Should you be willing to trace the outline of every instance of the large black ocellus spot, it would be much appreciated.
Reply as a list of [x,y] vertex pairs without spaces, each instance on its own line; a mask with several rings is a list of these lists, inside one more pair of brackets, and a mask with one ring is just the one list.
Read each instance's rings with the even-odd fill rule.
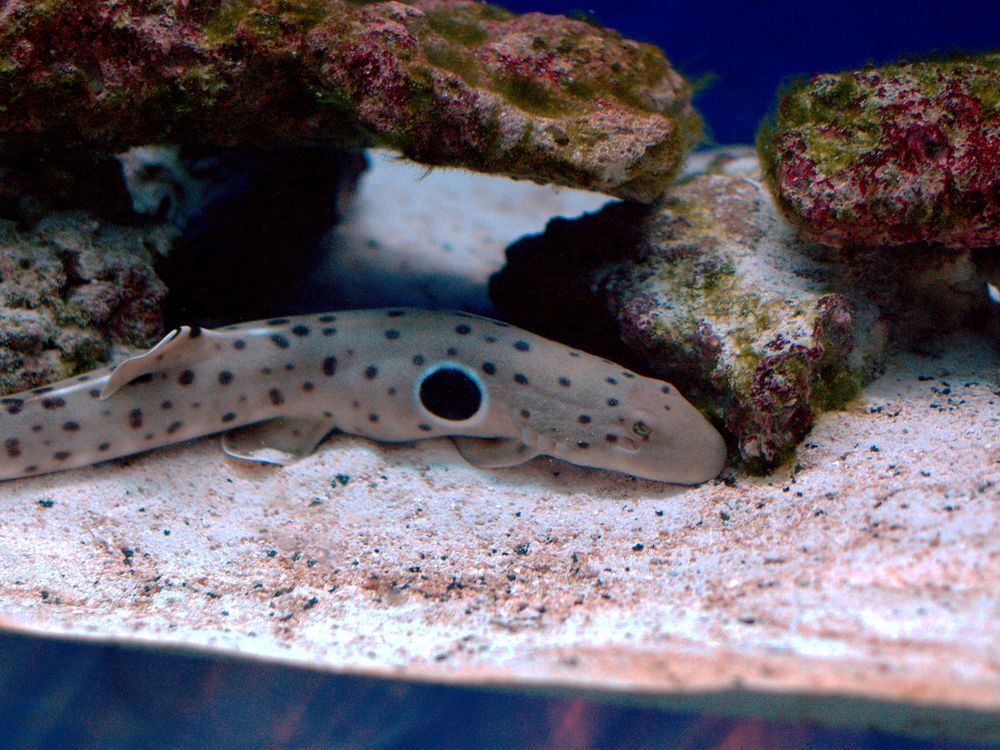
[[465,371],[457,367],[445,365],[428,374],[421,383],[419,389],[419,401],[428,412],[441,419],[452,421],[464,421],[473,417],[479,410],[483,401],[483,394],[479,383]]

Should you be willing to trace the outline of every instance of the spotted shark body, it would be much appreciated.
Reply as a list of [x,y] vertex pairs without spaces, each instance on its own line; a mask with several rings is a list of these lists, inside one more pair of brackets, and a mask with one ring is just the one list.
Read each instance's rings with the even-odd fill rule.
[[611,469],[654,480],[694,485],[718,475],[727,457],[723,440],[709,422],[668,383],[640,376],[613,363],[494,320],[458,312],[403,308],[340,312],[254,322],[213,330],[185,326],[173,331],[149,351],[117,365],[0,400],[0,479],[10,479],[74,468],[221,431],[224,450],[234,457],[277,463],[308,454],[333,430],[391,442],[449,435],[467,461],[484,468],[513,466],[542,453],[585,466]]

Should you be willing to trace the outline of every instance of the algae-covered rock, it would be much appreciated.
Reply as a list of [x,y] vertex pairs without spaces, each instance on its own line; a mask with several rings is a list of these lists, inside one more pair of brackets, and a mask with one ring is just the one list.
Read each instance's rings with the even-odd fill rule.
[[1000,244],[1000,54],[977,57],[923,61],[816,76],[783,95],[774,122],[761,128],[758,145],[773,190],[786,217],[809,238],[834,246],[870,246],[933,242],[960,248],[985,247]]
[[991,250],[957,250],[928,246],[910,247],[905,265],[880,248],[837,249],[805,240],[783,220],[763,183],[760,165],[744,147],[732,147],[696,154],[685,167],[686,180],[657,205],[614,204],[581,219],[552,221],[543,235],[523,239],[508,249],[508,264],[491,282],[495,304],[522,326],[609,356],[672,381],[734,437],[742,460],[763,469],[787,457],[821,411],[843,405],[877,372],[887,347],[924,345],[927,338],[955,328],[984,329],[996,316],[986,292],[986,282],[1000,283],[1000,266]]
[[676,383],[735,437],[742,459],[762,468],[780,461],[805,436],[817,412],[841,404],[856,394],[881,359],[886,331],[872,302],[836,291],[835,280],[846,272],[840,261],[812,258],[805,243],[781,221],[762,183],[745,177],[703,174],[676,188],[659,206],[647,207],[615,203],[599,213],[574,221],[554,220],[543,235],[522,240],[508,250],[508,265],[492,282],[494,302],[517,323],[592,348],[600,332],[606,342],[621,341],[627,351],[604,350]]
[[166,251],[177,232],[170,226],[126,227],[101,222],[81,211],[50,214],[29,230],[19,230],[13,222],[0,220],[0,394],[42,385],[101,365],[133,347],[146,347],[163,334],[161,306],[166,290],[152,268],[157,255]]
[[670,182],[687,147],[698,137],[699,122],[690,105],[690,88],[657,49],[581,21],[535,13],[521,16],[473,0],[423,0],[361,3],[344,0],[236,0],[192,3],[179,0],[94,2],[12,0],[3,6],[0,42],[0,159],[24,158],[50,148],[118,152],[133,146],[161,142],[209,146],[326,143],[391,146],[414,160],[583,187],[645,201],[656,198]]

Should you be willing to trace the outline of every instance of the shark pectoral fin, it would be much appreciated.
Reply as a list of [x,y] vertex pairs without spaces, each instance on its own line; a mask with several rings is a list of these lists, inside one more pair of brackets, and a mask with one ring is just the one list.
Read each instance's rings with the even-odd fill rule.
[[223,451],[229,456],[236,459],[260,463],[284,465],[310,454],[329,433],[335,429],[335,425],[328,419],[321,420],[306,418],[279,418],[234,429],[223,434],[221,441]]
[[196,327],[183,326],[170,332],[157,344],[148,351],[125,360],[116,366],[101,391],[100,398],[104,400],[138,377],[162,371],[181,362],[195,362],[203,360],[220,350],[222,342],[228,338],[226,334]]
[[515,466],[525,462],[537,456],[538,452],[517,438],[484,438],[452,436],[451,440],[465,460],[474,466],[485,469]]

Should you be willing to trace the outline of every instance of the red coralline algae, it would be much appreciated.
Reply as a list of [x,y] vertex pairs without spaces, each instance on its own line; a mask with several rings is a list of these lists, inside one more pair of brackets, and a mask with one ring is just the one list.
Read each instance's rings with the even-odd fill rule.
[[979,58],[925,61],[815,77],[783,96],[774,122],[763,127],[757,143],[774,193],[786,217],[807,237],[832,246],[896,246],[928,242],[961,249],[1000,245],[1000,55]]
[[699,121],[690,104],[690,87],[672,68],[659,50],[581,21],[535,13],[519,16],[473,0],[422,0],[364,3],[341,0],[98,0],[35,2],[10,0],[0,12],[0,159],[22,159],[52,149],[119,152],[133,145],[161,142],[207,146],[321,143],[389,146],[424,164],[456,166],[588,188],[642,201],[653,200],[669,185],[686,150],[699,136]]

